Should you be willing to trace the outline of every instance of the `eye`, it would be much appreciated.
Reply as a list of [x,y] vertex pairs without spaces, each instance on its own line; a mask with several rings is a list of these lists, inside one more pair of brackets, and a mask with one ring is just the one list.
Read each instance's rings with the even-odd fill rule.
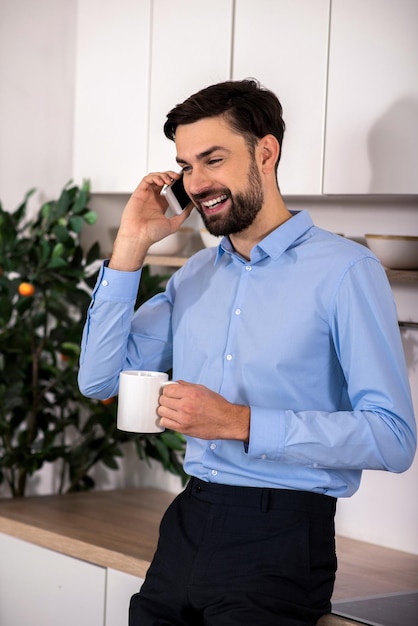
[[211,158],[208,162],[209,165],[216,165],[222,162],[223,159],[219,157],[215,157],[217,158]]
[[191,171],[191,169],[192,169],[190,165],[186,165],[188,166],[183,166],[180,173],[183,175]]

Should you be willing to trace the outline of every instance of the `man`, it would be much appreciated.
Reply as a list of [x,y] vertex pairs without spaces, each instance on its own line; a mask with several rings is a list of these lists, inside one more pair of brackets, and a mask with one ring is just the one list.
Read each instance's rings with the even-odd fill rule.
[[180,228],[192,209],[174,217],[165,217],[166,203],[159,191],[179,175],[172,171],[147,174],[125,206],[110,261],[102,267],[86,323],[79,373],[80,388],[86,395],[103,399],[117,394],[119,372],[124,369],[169,370],[178,384],[166,387],[160,401],[161,425],[187,435],[185,470],[192,477],[185,491],[177,497],[162,520],[158,549],[140,592],[131,599],[130,626],[185,625],[231,626],[236,624],[296,626],[312,625],[329,610],[335,574],[334,516],[336,498],[351,496],[358,488],[362,470],[368,468],[402,472],[411,465],[416,445],[416,431],[406,369],[391,291],[380,263],[366,248],[315,227],[306,211],[292,215],[281,197],[276,176],[284,130],[281,105],[273,94],[252,81],[218,83],[196,94],[170,111],[164,130],[174,140],[186,190],[211,233],[224,236],[219,247],[200,251],[172,276],[165,290],[132,314],[144,258],[150,245]]

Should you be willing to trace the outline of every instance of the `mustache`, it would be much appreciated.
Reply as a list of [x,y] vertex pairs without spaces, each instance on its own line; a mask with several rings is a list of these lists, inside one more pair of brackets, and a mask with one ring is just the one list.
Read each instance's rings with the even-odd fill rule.
[[231,194],[230,190],[225,188],[219,189],[210,189],[200,193],[192,194],[191,195],[192,200],[197,202],[201,202],[207,199],[225,195],[229,198]]

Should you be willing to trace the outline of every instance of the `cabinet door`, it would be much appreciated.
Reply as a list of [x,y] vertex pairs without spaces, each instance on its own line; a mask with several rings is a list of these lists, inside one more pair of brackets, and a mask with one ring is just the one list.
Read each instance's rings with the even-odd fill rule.
[[163,129],[167,112],[176,105],[197,91],[211,84],[230,79],[230,71],[233,0],[210,0],[210,2],[197,2],[193,0],[153,0],[150,109],[149,126],[149,150],[148,171],[159,171],[167,169],[178,169],[175,160],[175,147],[173,143],[164,137]]
[[143,581],[141,578],[109,568],[107,572],[106,603],[106,617],[105,626],[119,626],[128,624],[128,617],[130,598],[139,591]]
[[418,194],[418,176],[416,151],[418,143],[418,1],[411,0],[333,0],[332,5],[324,183],[324,192],[330,194]]
[[278,174],[281,191],[284,195],[321,194],[327,67],[329,16],[329,0],[240,0],[236,0],[232,77],[236,79],[254,77],[278,95],[283,107],[283,116],[286,124],[281,161],[279,165]]
[[78,4],[74,146],[73,176],[78,185],[84,177],[90,179],[93,192],[131,192],[146,169],[147,141],[148,137],[147,128],[149,85],[149,59],[151,0],[84,0]]
[[106,573],[105,569],[34,545],[0,533],[0,625],[5,626],[20,626],[28,624],[32,626],[103,626],[104,620]]

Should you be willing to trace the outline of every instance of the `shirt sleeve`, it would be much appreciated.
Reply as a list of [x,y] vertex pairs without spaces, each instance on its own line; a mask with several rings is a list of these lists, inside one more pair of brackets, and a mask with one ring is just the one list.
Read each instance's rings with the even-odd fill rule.
[[101,399],[105,399],[117,394],[119,374],[125,366],[127,350],[127,343],[141,274],[141,270],[134,272],[125,272],[109,269],[105,261],[100,270],[88,312],[82,338],[78,382],[80,390],[86,396]]
[[[337,287],[329,319],[329,326],[339,363],[347,384],[347,393],[351,405],[350,410],[311,410],[291,411],[283,407],[277,411],[251,407],[250,439],[248,449],[249,457],[319,468],[350,469],[383,469],[396,472],[405,471],[412,463],[416,447],[416,428],[406,366],[392,293],[383,268],[371,258],[352,264]],[[278,422],[280,427],[272,429],[271,425]]]

